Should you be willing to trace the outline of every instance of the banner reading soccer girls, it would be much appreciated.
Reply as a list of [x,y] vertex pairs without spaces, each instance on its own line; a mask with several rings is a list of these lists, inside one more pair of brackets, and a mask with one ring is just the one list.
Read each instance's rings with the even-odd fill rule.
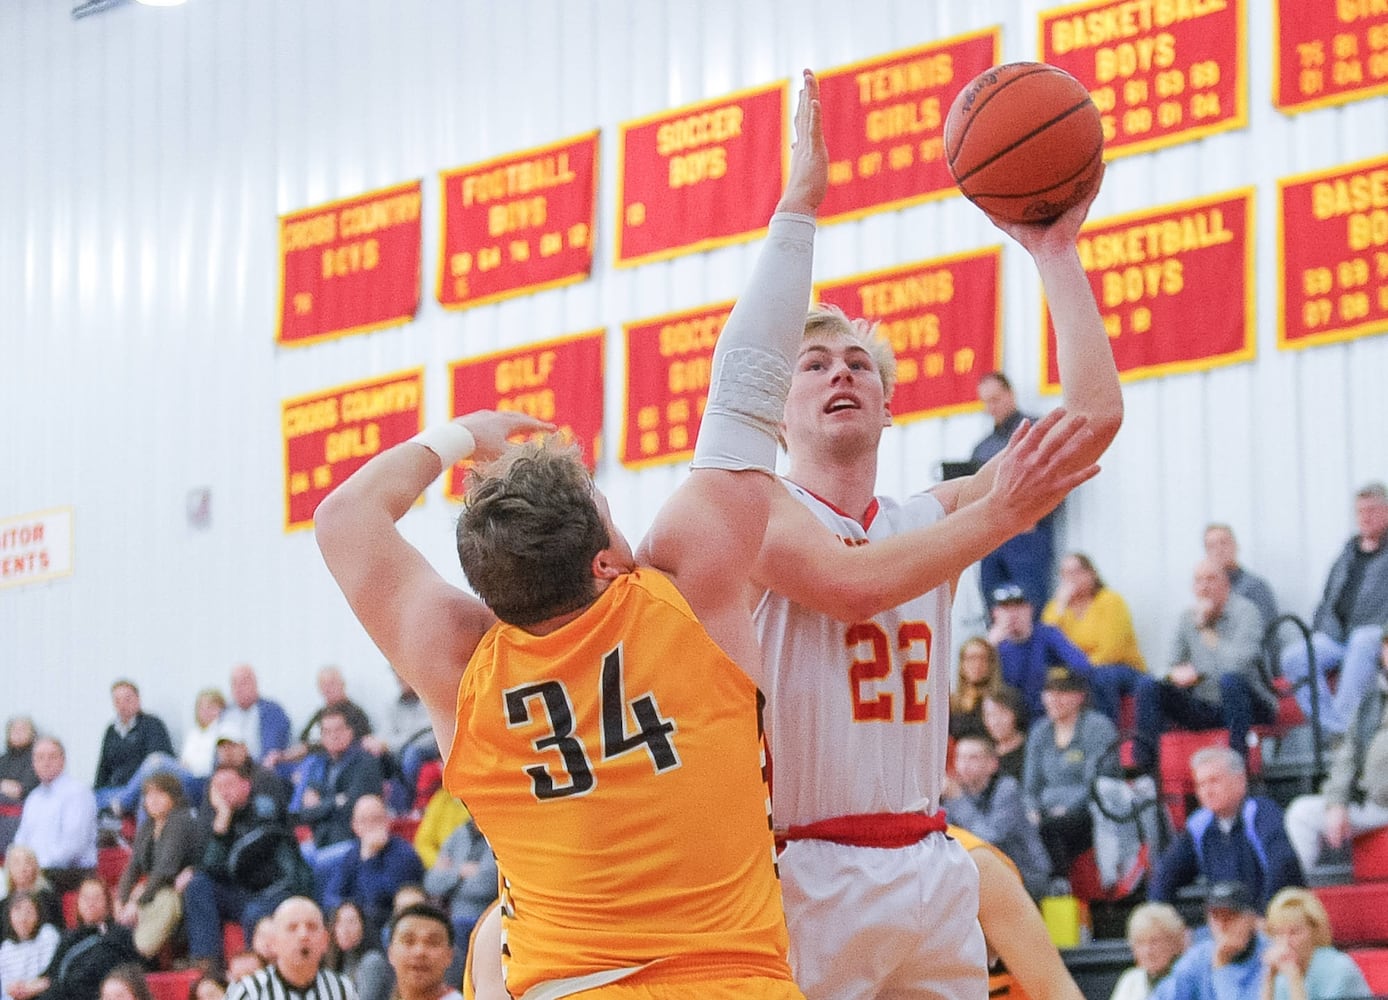
[[967,81],[999,61],[1000,33],[997,27],[826,71],[819,77],[826,141],[833,157],[829,170],[829,188],[817,216],[822,223],[855,218],[865,214],[959,193],[943,156],[943,122],[953,98]]
[[437,294],[439,302],[447,308],[464,308],[583,280],[591,274],[597,186],[598,133],[594,131],[580,137],[441,173],[443,212]]
[[1317,3],[1306,0],[1277,0],[1274,6],[1274,106],[1285,113],[1293,114],[1319,107],[1340,104],[1388,92],[1388,4],[1380,0],[1342,0]]
[[624,325],[627,357],[624,426],[620,459],[624,465],[635,468],[678,461],[690,457],[707,400],[714,345],[734,305],[729,302]]
[[849,317],[876,320],[891,342],[897,361],[897,383],[890,407],[897,422],[978,409],[977,387],[980,376],[1001,367],[1000,246],[820,284],[816,290],[819,301],[840,307]]
[[750,90],[620,125],[616,266],[624,267],[751,239],[763,233],[781,193],[786,166],[786,85],[784,81],[766,87]]
[[1369,334],[1388,332],[1388,156],[1320,172],[1279,180],[1279,305],[1278,346],[1292,348],[1342,341]]
[[317,507],[323,498],[371,457],[415,435],[422,428],[423,370],[417,368],[304,396],[282,402],[282,427],[285,461],[285,531],[310,527]]
[[421,277],[421,181],[415,181],[282,216],[280,222],[281,281],[277,342],[288,347],[409,322],[418,308]]
[[1211,134],[1244,127],[1247,123],[1247,57],[1245,0],[1175,0],[1140,3],[1129,0],[1088,0],[1039,13],[1039,60],[1062,68],[1085,84],[1101,114],[1107,159],[1189,141]]
[[[519,412],[557,425],[561,434],[581,445],[585,466],[594,471],[602,451],[604,343],[604,331],[600,329],[450,363],[451,402],[449,411],[454,417],[480,409]],[[460,463],[450,470],[444,490],[450,499],[461,499],[464,492],[464,477],[469,464]]]
[[[1120,376],[1125,380],[1207,369],[1252,359],[1255,352],[1255,320],[1253,274],[1254,237],[1253,188],[1093,222],[1082,228],[1077,248],[1107,330]],[[1054,325],[1048,309],[1044,309],[1042,391],[1059,392]]]

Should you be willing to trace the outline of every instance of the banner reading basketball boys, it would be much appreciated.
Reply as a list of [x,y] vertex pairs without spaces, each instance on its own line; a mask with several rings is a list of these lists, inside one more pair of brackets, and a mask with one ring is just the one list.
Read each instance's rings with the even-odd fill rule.
[[1279,305],[1278,346],[1292,348],[1346,340],[1360,336],[1388,331],[1388,156],[1316,173],[1279,180]]
[[[450,413],[456,416],[479,409],[519,412],[556,424],[561,434],[581,445],[584,462],[592,472],[602,454],[604,331],[600,329],[450,363]],[[450,499],[462,499],[466,466],[460,463],[450,470],[444,491]]]
[[1039,13],[1039,60],[1063,68],[1085,84],[1102,116],[1106,159],[1193,140],[1213,133],[1240,128],[1247,124],[1245,0],[1163,0],[1159,2],[1127,0],[1091,0]]
[[714,345],[734,305],[729,302],[624,325],[627,358],[624,424],[621,454],[622,464],[635,468],[681,460],[691,455],[707,398]]
[[786,85],[782,82],[620,125],[618,217],[615,264],[623,267],[755,238],[763,232],[782,191],[786,152]]
[[282,403],[282,427],[285,461],[285,531],[311,526],[316,508],[323,498],[372,456],[412,437],[422,428],[423,369],[415,369],[287,400]]
[[598,136],[596,131],[576,138],[442,173],[443,216],[437,293],[440,303],[449,308],[462,308],[584,280],[591,272],[596,199]]
[[1000,33],[997,27],[826,71],[819,77],[826,141],[834,158],[829,167],[829,187],[818,217],[822,223],[854,218],[877,211],[959,193],[944,159],[943,124],[952,99],[964,83],[999,61]]
[[977,389],[979,377],[1000,367],[1002,333],[999,286],[1001,247],[979,250],[820,284],[816,290],[820,301],[840,307],[848,316],[877,321],[892,343],[897,362],[897,383],[890,407],[895,420],[902,422],[979,408]]
[[[1251,359],[1255,352],[1253,188],[1106,219],[1084,226],[1077,248],[1107,330],[1118,371],[1125,380],[1206,369]],[[1048,309],[1043,309],[1043,391],[1060,390],[1055,347],[1055,329]]]
[[1388,92],[1388,4],[1381,0],[1339,0],[1335,2],[1312,3],[1305,0],[1277,0],[1274,10],[1274,106],[1285,113],[1292,114],[1324,106],[1339,104]]
[[415,181],[280,217],[281,280],[277,342],[288,346],[377,329],[409,321],[417,311],[421,277],[421,181]]

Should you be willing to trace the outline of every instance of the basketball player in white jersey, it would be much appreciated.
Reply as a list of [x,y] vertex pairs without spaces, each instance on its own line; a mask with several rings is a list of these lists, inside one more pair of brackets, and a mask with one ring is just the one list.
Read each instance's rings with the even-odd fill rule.
[[829,309],[811,312],[785,410],[784,439],[790,461],[785,492],[777,498],[756,570],[755,618],[767,669],[775,826],[787,844],[780,863],[794,974],[809,1000],[856,1000],[881,996],[979,1000],[987,994],[985,946],[978,922],[978,872],[964,850],[945,835],[940,802],[947,746],[951,603],[960,572],[1005,540],[1028,528],[1098,470],[1094,463],[1114,437],[1122,420],[1122,398],[1109,343],[1076,249],[1078,233],[1094,194],[1048,225],[996,224],[1028,250],[1038,268],[1057,330],[1057,354],[1066,405],[1031,427],[1020,427],[1007,448],[973,476],[952,480],[901,502],[874,496],[878,446],[896,376],[893,349],[866,324]]

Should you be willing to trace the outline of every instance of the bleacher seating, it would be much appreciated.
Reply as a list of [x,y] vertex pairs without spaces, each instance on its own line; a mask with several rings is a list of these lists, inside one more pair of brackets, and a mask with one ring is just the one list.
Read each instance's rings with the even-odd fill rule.
[[184,970],[151,972],[146,974],[146,982],[154,1000],[186,1000],[191,987],[202,975],[201,970],[194,968]]
[[1349,954],[1359,966],[1364,975],[1370,989],[1376,995],[1388,994],[1388,948],[1352,949]]
[[1388,947],[1388,881],[1318,886],[1312,890],[1325,907],[1331,923],[1334,942],[1337,947]]
[[114,892],[125,869],[132,855],[131,848],[124,846],[101,847],[98,852],[97,874],[108,887]]
[[1352,870],[1354,881],[1361,882],[1388,881],[1388,828],[1361,835],[1353,840],[1352,847]]

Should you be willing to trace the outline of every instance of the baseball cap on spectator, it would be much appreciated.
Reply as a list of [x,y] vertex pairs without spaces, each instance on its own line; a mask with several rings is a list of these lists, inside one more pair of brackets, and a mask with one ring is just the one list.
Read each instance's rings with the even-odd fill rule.
[[1013,583],[1008,583],[995,588],[992,594],[993,604],[1004,604],[1029,603],[1024,591],[1021,587]]
[[1242,881],[1219,881],[1211,886],[1207,894],[1205,905],[1206,910],[1221,909],[1254,913],[1259,912],[1248,887]]
[[1048,668],[1043,686],[1043,690],[1056,691],[1087,691],[1088,685],[1085,678],[1066,665],[1053,665]]

